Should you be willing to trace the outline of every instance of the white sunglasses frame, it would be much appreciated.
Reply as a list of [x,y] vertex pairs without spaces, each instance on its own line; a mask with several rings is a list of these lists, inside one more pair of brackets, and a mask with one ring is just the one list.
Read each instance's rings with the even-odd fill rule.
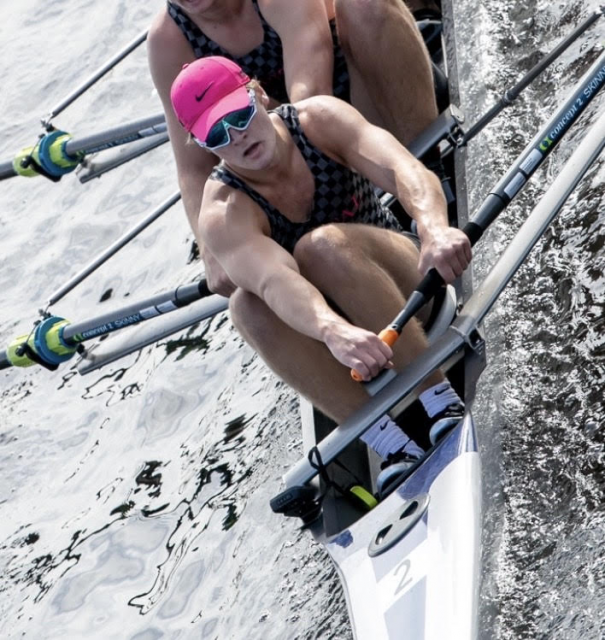
[[238,131],[243,131],[247,130],[258,112],[256,94],[253,89],[248,89],[247,92],[249,96],[250,100],[249,106],[253,107],[253,111],[247,124],[243,127],[237,127],[227,122],[224,122],[224,118],[230,114],[228,113],[212,125],[209,131],[218,124],[221,123],[225,130],[227,137],[227,142],[216,146],[208,146],[205,142],[200,140],[194,136],[193,137],[194,142],[200,147],[209,151],[213,151],[227,146],[232,142],[231,137],[229,134],[229,129],[234,129]]

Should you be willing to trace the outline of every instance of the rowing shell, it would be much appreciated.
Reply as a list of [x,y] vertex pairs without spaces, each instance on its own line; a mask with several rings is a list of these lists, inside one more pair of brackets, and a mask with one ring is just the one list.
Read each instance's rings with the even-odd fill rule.
[[[469,409],[462,423],[440,443],[402,484],[368,513],[364,514],[337,492],[321,487],[326,494],[322,502],[322,514],[308,526],[316,540],[325,547],[338,569],[345,592],[355,638],[366,640],[421,639],[441,640],[445,638],[467,640],[476,636],[481,552],[481,483],[480,462],[474,422]],[[366,487],[374,485],[378,463],[360,442],[344,448],[339,458],[345,468],[331,471],[331,479],[346,484],[348,474],[363,482]],[[452,367],[449,377],[470,408],[477,378],[484,365],[483,350],[477,347]],[[467,211],[464,164],[460,156],[446,160],[446,168],[456,187],[457,199],[450,207],[450,219],[461,228],[467,221]],[[308,449],[316,445],[333,427],[326,418],[303,402],[303,442]],[[411,397],[397,418],[401,425],[417,424],[422,417]],[[458,103],[458,86],[454,53],[446,61],[451,102]],[[470,275],[456,286],[455,298],[461,301],[471,294]],[[445,13],[446,33],[453,33],[453,16]],[[445,326],[452,320],[454,308],[442,309],[440,316],[446,316]],[[445,327],[442,318],[440,328],[428,338],[433,342]],[[449,43],[442,49],[453,53],[456,48]],[[452,128],[459,124],[459,116]]]
[[[472,293],[469,275],[457,286],[458,299],[466,302],[452,324],[440,335],[434,335],[428,349],[369,398],[365,406],[337,427],[306,402],[301,401],[304,456],[284,477],[286,490],[270,502],[274,511],[302,517],[315,539],[327,549],[339,572],[347,600],[353,630],[357,640],[473,640],[478,635],[481,569],[481,475],[477,435],[471,412],[476,384],[485,363],[484,342],[480,329],[482,321],[605,145],[605,114],[595,123],[483,282]],[[374,422],[389,410],[401,426],[422,428],[422,412],[418,412],[415,391],[419,384],[438,367],[445,371],[467,406],[466,416],[391,493],[370,510],[349,499],[346,492],[336,491],[353,478],[362,487],[373,487],[377,473],[376,462],[358,438]],[[605,57],[603,53],[578,83],[574,92],[530,143],[487,198],[487,204],[473,218],[473,224],[499,200],[511,200],[550,150],[550,144],[543,148],[541,141],[568,121],[569,105],[585,104],[586,89],[605,85]],[[456,152],[449,168],[456,184],[455,216],[459,227],[467,223],[463,159]],[[451,8],[443,3],[449,89],[453,101],[457,100],[455,48],[447,35],[454,32]]]

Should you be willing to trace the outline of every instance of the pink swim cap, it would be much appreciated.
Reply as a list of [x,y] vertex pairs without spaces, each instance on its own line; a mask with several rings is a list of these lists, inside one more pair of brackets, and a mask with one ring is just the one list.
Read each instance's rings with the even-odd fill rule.
[[246,87],[250,79],[235,62],[223,57],[212,56],[202,58],[185,65],[173,83],[171,89],[171,99],[174,111],[181,125],[197,139],[204,141],[213,125],[228,114],[249,105],[249,98]]

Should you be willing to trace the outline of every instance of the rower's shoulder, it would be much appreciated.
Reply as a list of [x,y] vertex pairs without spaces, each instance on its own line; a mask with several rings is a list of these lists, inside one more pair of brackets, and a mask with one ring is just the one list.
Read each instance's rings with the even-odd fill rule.
[[258,205],[245,193],[218,180],[209,179],[205,184],[201,209],[198,225],[204,241],[216,247],[226,242],[228,238],[232,237],[234,241],[239,237],[257,233],[264,228],[264,216]]
[[180,33],[180,30],[169,14],[167,8],[163,7],[155,16],[149,28],[147,39],[147,45],[154,48],[162,45],[169,44],[176,35]]
[[253,202],[245,192],[221,181],[221,180],[209,178],[206,182],[204,188],[203,197],[202,214],[207,214],[211,217],[224,220],[232,211],[240,211],[245,208],[250,206]]
[[351,105],[340,99],[329,95],[316,95],[294,103],[294,105],[301,120],[320,119],[333,118],[352,109]]
[[298,102],[294,105],[298,114],[300,123],[304,131],[308,134],[315,131],[322,133],[336,132],[340,123],[345,122],[357,113],[352,106],[336,97],[325,95],[314,96]]

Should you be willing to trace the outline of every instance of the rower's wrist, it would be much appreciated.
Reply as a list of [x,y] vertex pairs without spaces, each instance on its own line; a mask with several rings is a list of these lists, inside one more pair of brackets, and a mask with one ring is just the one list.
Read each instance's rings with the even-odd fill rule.
[[426,221],[421,219],[416,221],[417,225],[417,234],[422,244],[426,243],[445,231],[449,226],[447,221],[437,220]]
[[338,331],[339,326],[343,323],[342,319],[335,315],[335,317],[328,317],[322,318],[319,324],[319,337],[320,341],[327,345],[329,344],[334,336]]

